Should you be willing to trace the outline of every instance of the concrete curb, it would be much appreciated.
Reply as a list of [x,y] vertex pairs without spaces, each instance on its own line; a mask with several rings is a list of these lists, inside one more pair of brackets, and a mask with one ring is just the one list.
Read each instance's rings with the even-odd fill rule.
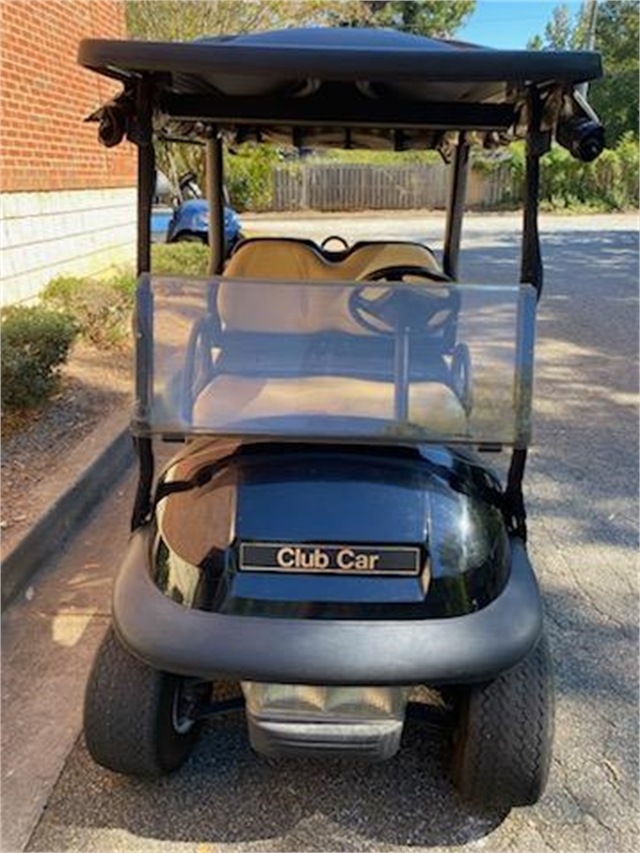
[[74,450],[63,483],[58,477],[55,484],[43,484],[42,491],[47,493],[49,506],[2,559],[1,610],[5,610],[41,566],[64,545],[101,500],[110,486],[120,477],[133,462],[134,452],[128,429],[129,413],[120,411],[109,418]]

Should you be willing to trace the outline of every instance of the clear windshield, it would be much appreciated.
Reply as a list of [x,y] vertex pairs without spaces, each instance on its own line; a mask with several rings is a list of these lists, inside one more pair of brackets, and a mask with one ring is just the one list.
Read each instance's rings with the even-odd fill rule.
[[137,315],[137,405],[134,426],[140,434],[196,434],[369,441],[526,445],[529,439],[536,293],[528,286],[454,285],[429,282],[290,282],[144,277],[139,285]]

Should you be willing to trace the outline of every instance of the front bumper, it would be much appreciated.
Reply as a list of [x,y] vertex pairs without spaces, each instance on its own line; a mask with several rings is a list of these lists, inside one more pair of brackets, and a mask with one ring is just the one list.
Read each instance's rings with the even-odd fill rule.
[[500,595],[486,607],[468,615],[438,619],[392,621],[283,619],[228,615],[188,609],[166,597],[152,582],[149,569],[151,527],[146,527],[134,532],[114,586],[113,619],[119,636],[129,650],[155,669],[210,680],[223,679],[300,684],[361,685],[462,684],[490,679],[518,663],[536,644],[542,631],[542,612],[539,590],[524,545],[515,537],[511,542],[512,564],[509,580]]

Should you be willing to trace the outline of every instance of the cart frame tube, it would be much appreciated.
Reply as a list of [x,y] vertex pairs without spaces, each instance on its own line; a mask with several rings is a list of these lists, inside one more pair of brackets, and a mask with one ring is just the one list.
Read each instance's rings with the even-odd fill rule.
[[[538,201],[540,166],[540,158],[550,147],[550,131],[542,131],[542,107],[540,95],[537,86],[531,86],[528,95],[529,123],[526,143],[525,198],[523,220],[523,228],[520,281],[534,286],[539,300],[542,291],[543,283],[543,268],[538,225]],[[526,542],[527,535],[525,506],[522,487],[527,457],[527,448],[514,448],[509,468],[505,493],[507,521],[510,530]]]
[[[153,84],[149,76],[144,76],[138,81],[136,95],[137,122],[130,135],[137,144],[138,160],[137,164],[138,178],[137,207],[137,274],[139,279],[151,271],[151,215],[156,176],[152,124]],[[151,438],[143,436],[135,436],[133,440],[139,463],[139,476],[131,522],[131,529],[135,530],[147,521],[151,511],[151,493],[154,475],[154,459]],[[152,377],[151,365],[146,362],[147,346],[139,346],[136,367],[136,398],[145,405],[149,402],[149,383]]]
[[226,252],[224,222],[224,191],[223,146],[221,137],[214,126],[207,138],[205,148],[206,178],[206,195],[209,206],[209,214],[208,233],[210,254],[208,271],[210,275],[219,275],[222,271]]
[[459,250],[460,246],[469,164],[470,146],[465,133],[460,133],[452,168],[449,200],[447,208],[447,214],[444,253],[443,254],[443,271],[453,279],[457,279]]

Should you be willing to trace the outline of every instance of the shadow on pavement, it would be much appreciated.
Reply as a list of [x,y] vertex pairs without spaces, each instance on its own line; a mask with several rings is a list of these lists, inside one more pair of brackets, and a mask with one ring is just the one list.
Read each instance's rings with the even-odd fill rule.
[[[380,764],[360,764],[331,761],[274,760],[257,757],[250,749],[243,714],[237,712],[209,723],[193,756],[177,774],[157,782],[129,780],[94,766],[82,743],[77,746],[49,807],[58,816],[57,827],[48,826],[46,845],[58,842],[56,849],[67,849],[72,834],[78,840],[85,826],[89,834],[100,828],[123,829],[137,836],[177,842],[246,844],[269,839],[282,839],[281,850],[361,850],[363,837],[381,845],[449,846],[466,844],[491,832],[506,816],[498,813],[478,814],[462,808],[447,777],[448,740],[442,733],[413,722],[407,724],[401,750],[395,758]],[[52,849],[45,845],[39,848],[37,831],[29,850]]]

